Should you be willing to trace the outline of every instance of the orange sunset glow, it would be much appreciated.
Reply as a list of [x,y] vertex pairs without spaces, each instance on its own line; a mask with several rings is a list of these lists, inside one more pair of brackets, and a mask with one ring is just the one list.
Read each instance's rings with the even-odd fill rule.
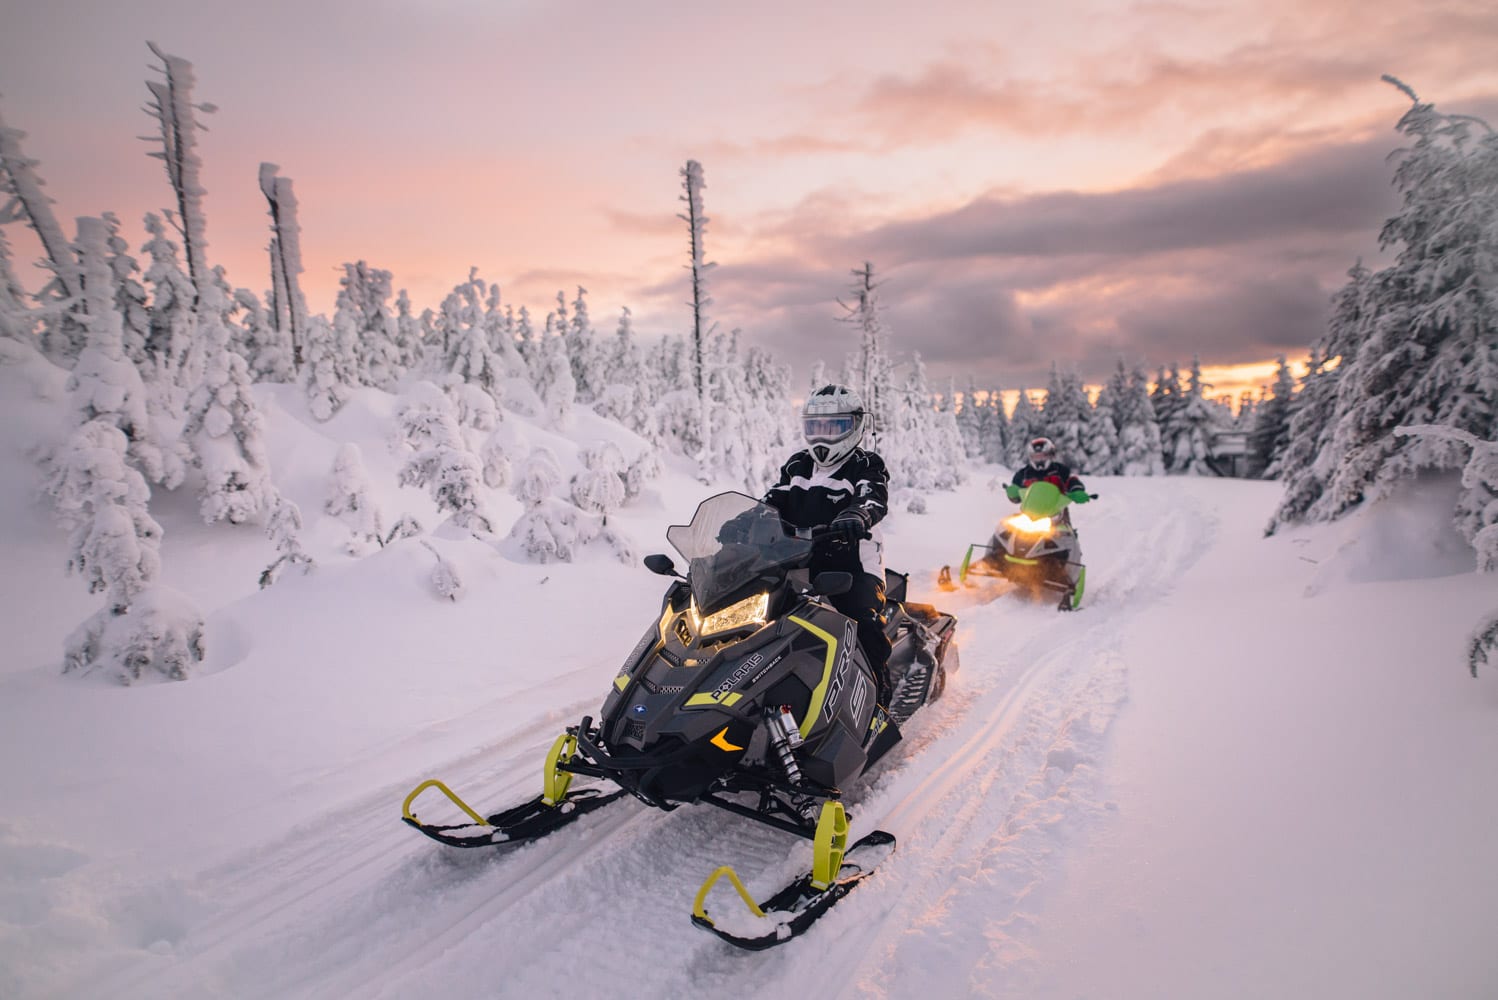
[[[1379,78],[1392,73],[1442,109],[1498,118],[1498,10],[1490,3],[1299,2],[998,4],[985,0],[742,5],[449,0],[428,4],[330,2],[238,4],[151,0],[128,4],[0,1],[0,122],[19,130],[62,220],[114,211],[133,246],[142,241],[142,216],[171,204],[165,176],[143,142],[151,41],[195,66],[198,100],[216,105],[201,139],[209,256],[237,287],[268,288],[266,205],[255,183],[260,162],[274,162],[296,185],[309,307],[331,313],[345,261],[389,269],[418,309],[434,307],[473,267],[540,322],[559,292],[586,288],[594,326],[608,334],[626,306],[640,336],[683,333],[689,321],[679,170],[689,158],[703,163],[713,319],[795,368],[799,383],[817,360],[836,369],[857,338],[839,318],[853,268],[873,262],[895,353],[920,352],[932,379],[1041,388],[1053,362],[1097,384],[1121,358],[1154,368],[1199,357],[1213,394],[1236,396],[1268,381],[1278,354],[1303,362],[1349,267],[1379,258],[1378,229],[1396,207],[1389,157],[1408,98]],[[41,283],[35,237],[17,224],[5,228],[22,279]]]

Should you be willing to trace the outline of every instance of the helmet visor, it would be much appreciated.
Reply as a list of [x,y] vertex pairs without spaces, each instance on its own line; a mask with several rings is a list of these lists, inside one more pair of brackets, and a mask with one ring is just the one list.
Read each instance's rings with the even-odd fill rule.
[[856,428],[857,418],[850,414],[807,416],[803,421],[805,439],[810,442],[834,443],[848,436]]

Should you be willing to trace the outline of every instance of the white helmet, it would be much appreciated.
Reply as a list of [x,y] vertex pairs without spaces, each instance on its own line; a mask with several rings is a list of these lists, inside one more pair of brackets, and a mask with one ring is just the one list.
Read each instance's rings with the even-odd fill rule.
[[1050,439],[1045,437],[1037,437],[1031,440],[1029,447],[1029,462],[1032,467],[1043,470],[1056,460],[1056,447]]
[[803,407],[803,430],[809,453],[818,467],[828,467],[840,464],[859,444],[863,436],[867,415],[861,399],[852,389],[839,385],[827,385],[813,392]]

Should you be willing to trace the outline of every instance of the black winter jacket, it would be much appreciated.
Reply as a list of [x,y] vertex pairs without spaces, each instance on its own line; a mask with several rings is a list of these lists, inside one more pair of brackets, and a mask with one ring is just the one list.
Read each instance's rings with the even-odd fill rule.
[[855,449],[839,466],[830,469],[818,468],[807,450],[796,452],[782,467],[778,481],[764,497],[764,502],[776,508],[787,523],[799,531],[829,524],[840,513],[853,509],[863,518],[866,531],[887,515],[889,476],[883,461],[876,453]]

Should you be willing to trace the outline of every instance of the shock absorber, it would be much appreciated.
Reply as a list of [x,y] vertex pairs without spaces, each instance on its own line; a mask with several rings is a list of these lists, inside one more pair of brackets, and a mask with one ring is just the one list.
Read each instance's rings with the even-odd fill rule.
[[802,744],[803,740],[790,706],[784,704],[777,709],[771,709],[768,714],[768,725],[771,745],[790,782],[799,785],[802,781],[802,775],[793,753],[794,749]]

